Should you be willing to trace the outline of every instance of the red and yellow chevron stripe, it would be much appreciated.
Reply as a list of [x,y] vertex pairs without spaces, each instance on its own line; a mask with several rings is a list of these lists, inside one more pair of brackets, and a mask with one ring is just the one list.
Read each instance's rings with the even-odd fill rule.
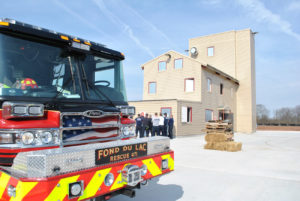
[[[6,173],[0,171],[0,201],[67,201],[69,200],[74,201],[84,200],[100,196],[121,189],[127,185],[122,180],[121,170],[123,170],[125,166],[129,164],[136,165],[140,167],[144,164],[147,166],[148,170],[147,174],[143,176],[144,180],[147,180],[154,177],[159,176],[174,170],[174,152],[170,151],[165,153],[144,157],[108,165],[73,173],[61,175],[44,179],[15,178]],[[77,181],[83,181],[84,189],[82,196],[71,199],[68,198],[69,191],[68,187],[70,183],[76,182]],[[104,178],[108,173],[112,173],[115,179],[113,184],[109,187],[104,184]],[[16,197],[8,197],[7,189],[10,185],[16,187]],[[165,170],[162,170],[161,163],[162,159],[168,159],[169,168]]]

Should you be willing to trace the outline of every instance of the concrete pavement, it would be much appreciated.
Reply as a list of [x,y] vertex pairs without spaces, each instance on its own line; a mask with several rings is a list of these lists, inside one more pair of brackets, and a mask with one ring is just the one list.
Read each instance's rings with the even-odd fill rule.
[[111,199],[111,201],[135,201],[173,201],[177,200],[184,201],[190,201],[194,200],[199,201],[300,201],[300,132],[261,131],[251,135],[241,134],[235,134],[235,140],[243,143],[243,147],[241,152],[227,152],[202,149],[205,143],[204,139],[204,135],[189,137],[181,137],[176,139],[171,142],[171,146],[175,151],[175,171],[170,174],[152,180],[149,185],[136,192],[137,196],[133,199],[128,198],[124,196],[118,196]]

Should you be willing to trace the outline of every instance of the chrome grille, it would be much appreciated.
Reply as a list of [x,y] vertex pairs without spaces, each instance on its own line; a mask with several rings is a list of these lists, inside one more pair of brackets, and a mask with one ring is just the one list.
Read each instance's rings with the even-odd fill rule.
[[[76,144],[95,142],[103,141],[107,141],[120,139],[120,114],[117,112],[106,112],[98,111],[93,113],[89,111],[84,112],[76,112],[62,113],[61,116],[60,125],[61,146]],[[98,114],[97,116],[93,116],[90,114]]]

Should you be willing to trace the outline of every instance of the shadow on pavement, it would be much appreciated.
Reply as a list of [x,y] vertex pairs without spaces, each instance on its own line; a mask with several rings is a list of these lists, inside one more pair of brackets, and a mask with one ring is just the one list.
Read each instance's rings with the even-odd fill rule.
[[142,186],[141,189],[137,189],[136,192],[136,197],[134,198],[129,198],[125,196],[121,195],[115,197],[110,200],[111,201],[176,201],[180,199],[183,195],[183,190],[181,186],[173,184],[166,184],[166,185],[158,183],[159,179],[160,178],[153,178],[146,186]]

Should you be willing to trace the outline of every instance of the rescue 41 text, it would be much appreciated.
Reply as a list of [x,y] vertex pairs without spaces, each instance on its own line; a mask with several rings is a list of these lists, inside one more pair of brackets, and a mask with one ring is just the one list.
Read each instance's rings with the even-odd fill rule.
[[120,146],[101,149],[96,150],[96,165],[100,165],[102,164],[120,161],[145,156],[147,155],[147,143],[138,143],[140,144],[128,145]]

